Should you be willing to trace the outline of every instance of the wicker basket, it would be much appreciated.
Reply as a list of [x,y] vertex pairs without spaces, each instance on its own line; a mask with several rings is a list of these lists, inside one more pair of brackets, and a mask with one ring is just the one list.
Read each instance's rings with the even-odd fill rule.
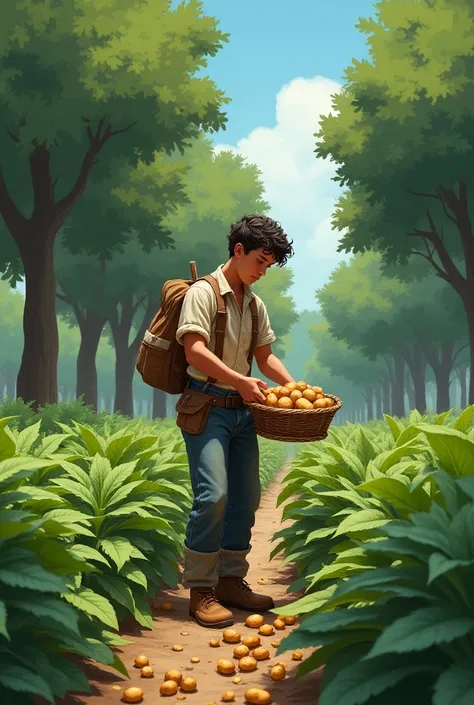
[[258,403],[248,402],[247,404],[252,412],[256,429],[258,435],[269,439],[291,442],[307,442],[323,440],[327,437],[329,427],[336,413],[342,406],[341,400],[334,395],[324,394],[335,402],[334,406],[320,409],[286,409],[271,407]]

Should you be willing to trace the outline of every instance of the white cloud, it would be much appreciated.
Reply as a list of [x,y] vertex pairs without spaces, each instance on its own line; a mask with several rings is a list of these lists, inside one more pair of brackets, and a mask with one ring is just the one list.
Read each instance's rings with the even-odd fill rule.
[[265,196],[271,207],[270,215],[281,222],[285,230],[294,241],[295,255],[290,262],[295,274],[296,282],[293,294],[298,308],[312,305],[315,289],[324,284],[329,273],[344,256],[336,252],[341,233],[331,230],[331,217],[340,189],[331,179],[335,172],[335,165],[328,160],[318,159],[315,154],[316,140],[314,133],[318,132],[320,116],[332,113],[331,96],[340,90],[341,85],[320,75],[309,79],[297,78],[282,87],[276,97],[276,123],[274,127],[259,126],[234,146],[222,144],[215,147],[216,153],[227,149],[240,154],[260,168],[265,188]]

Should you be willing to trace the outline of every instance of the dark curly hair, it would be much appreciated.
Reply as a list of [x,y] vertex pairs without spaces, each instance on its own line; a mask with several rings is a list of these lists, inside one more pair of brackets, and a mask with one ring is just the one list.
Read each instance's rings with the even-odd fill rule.
[[242,243],[246,255],[253,250],[263,248],[265,253],[273,256],[280,267],[286,264],[288,258],[294,255],[294,251],[292,246],[293,240],[289,242],[286,234],[278,222],[266,216],[260,215],[246,215],[235,223],[231,225],[228,237],[229,257],[234,256],[234,249],[237,243]]

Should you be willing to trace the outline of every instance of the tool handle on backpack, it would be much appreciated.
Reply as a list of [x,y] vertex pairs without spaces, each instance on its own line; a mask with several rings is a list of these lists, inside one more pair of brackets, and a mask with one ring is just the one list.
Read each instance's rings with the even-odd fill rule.
[[198,277],[197,272],[196,262],[194,261],[190,261],[191,274],[193,281],[196,281]]

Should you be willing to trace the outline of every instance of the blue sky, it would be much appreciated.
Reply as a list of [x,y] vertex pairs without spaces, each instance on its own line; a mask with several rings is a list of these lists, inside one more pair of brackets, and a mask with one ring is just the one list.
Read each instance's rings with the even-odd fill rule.
[[229,147],[242,154],[262,170],[268,200],[271,205],[270,215],[280,221],[294,242],[295,254],[289,263],[297,280],[291,291],[298,310],[316,307],[314,292],[328,280],[331,272],[344,257],[337,253],[338,234],[331,231],[331,215],[340,190],[331,180],[333,169],[327,162],[319,163],[314,154],[314,134],[318,129],[319,114],[330,112],[330,95],[340,88],[346,67],[355,59],[369,58],[366,37],[355,26],[360,18],[374,16],[374,2],[369,0],[239,0],[203,0],[204,11],[218,19],[222,30],[232,35],[217,56],[210,60],[207,72],[233,101],[227,106],[228,122],[227,130],[212,137],[218,148]]
[[209,62],[208,73],[233,101],[227,108],[229,120],[224,140],[231,143],[245,136],[254,128],[261,125],[273,126],[275,122],[275,98],[282,86],[298,77],[310,78],[318,74],[339,82],[343,79],[344,71],[354,57],[361,59],[368,56],[364,35],[355,27],[359,18],[373,16],[374,0],[203,0],[204,12],[219,20],[220,29],[231,35],[228,44]]

